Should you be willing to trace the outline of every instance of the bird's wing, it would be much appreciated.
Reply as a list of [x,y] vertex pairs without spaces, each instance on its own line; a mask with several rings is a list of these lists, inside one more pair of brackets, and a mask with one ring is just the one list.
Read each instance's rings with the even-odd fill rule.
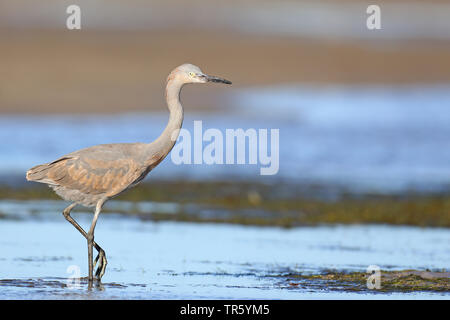
[[124,156],[121,152],[114,152],[114,150],[92,149],[87,152],[87,148],[85,152],[75,152],[59,159],[51,163],[35,167],[31,169],[27,172],[27,178],[31,180],[64,187],[71,190],[76,190],[86,194],[105,194],[110,197],[117,194],[124,190],[141,176],[143,169],[141,164],[129,157]]

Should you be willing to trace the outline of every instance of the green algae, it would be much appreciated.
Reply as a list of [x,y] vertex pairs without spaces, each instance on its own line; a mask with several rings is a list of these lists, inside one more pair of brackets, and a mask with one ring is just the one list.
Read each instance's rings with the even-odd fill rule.
[[[450,193],[430,194],[421,194],[410,192],[402,194],[354,194],[342,189],[330,191],[317,186],[300,186],[285,184],[272,185],[243,182],[228,182],[156,181],[142,184],[115,198],[119,200],[136,202],[145,201],[174,203],[178,204],[178,211],[173,213],[161,212],[141,212],[134,208],[118,213],[139,215],[143,220],[164,221],[179,221],[225,223],[248,225],[290,227],[324,224],[377,224],[406,225],[428,227],[450,227]],[[9,187],[0,187],[0,199],[32,200],[37,199],[59,199],[52,190],[42,185],[30,184],[30,186],[13,188]],[[103,212],[108,213],[108,204]]]
[[369,288],[367,284],[369,273],[359,272],[349,272],[327,271],[321,274],[297,274],[293,273],[280,276],[286,279],[279,284],[280,287],[288,289],[300,288],[305,289],[323,289],[335,291],[378,292],[382,293],[395,292],[418,292],[422,291],[441,292],[450,292],[450,273],[445,271],[437,271],[433,272],[429,271],[413,270],[402,270],[400,271],[381,271],[380,284],[379,288]]

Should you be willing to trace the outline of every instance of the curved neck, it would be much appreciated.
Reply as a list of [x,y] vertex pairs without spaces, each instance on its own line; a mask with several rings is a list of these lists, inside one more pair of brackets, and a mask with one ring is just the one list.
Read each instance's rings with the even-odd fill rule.
[[184,83],[175,78],[169,78],[166,87],[166,101],[170,114],[168,124],[160,136],[153,142],[148,145],[150,147],[147,156],[148,161],[156,155],[160,156],[162,160],[172,149],[178,137],[180,128],[181,128],[183,120],[183,108],[180,102],[180,93]]

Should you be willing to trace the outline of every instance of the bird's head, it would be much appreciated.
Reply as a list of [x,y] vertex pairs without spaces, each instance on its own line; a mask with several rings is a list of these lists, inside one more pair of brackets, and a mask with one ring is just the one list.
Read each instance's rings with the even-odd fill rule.
[[169,76],[167,80],[176,79],[184,83],[201,83],[214,82],[219,83],[232,84],[232,82],[222,78],[205,74],[201,70],[200,68],[194,65],[190,64],[183,64],[172,71]]

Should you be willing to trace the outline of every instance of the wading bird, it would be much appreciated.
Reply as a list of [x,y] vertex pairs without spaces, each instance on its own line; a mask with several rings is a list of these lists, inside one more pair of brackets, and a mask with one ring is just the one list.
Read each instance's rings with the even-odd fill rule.
[[[106,144],[94,146],[70,153],[52,162],[36,166],[27,171],[26,176],[27,180],[47,184],[64,200],[72,202],[63,212],[64,217],[87,239],[88,249],[89,282],[93,282],[93,268],[99,263],[95,275],[99,282],[104,274],[107,263],[105,252],[94,240],[94,230],[101,210],[106,201],[118,195],[142,181],[150,171],[160,163],[172,149],[177,139],[183,120],[183,108],[180,102],[180,93],[183,86],[189,83],[202,83],[213,82],[231,84],[230,81],[217,77],[204,74],[198,67],[191,64],[183,64],[172,71],[167,78],[166,93],[166,101],[170,114],[168,124],[160,136],[154,141],[148,144],[144,143],[132,143]],[[85,232],[81,226],[71,217],[70,212],[77,205],[88,207],[95,207],[95,213],[89,231]],[[93,246],[97,250],[98,254],[93,263]]]

